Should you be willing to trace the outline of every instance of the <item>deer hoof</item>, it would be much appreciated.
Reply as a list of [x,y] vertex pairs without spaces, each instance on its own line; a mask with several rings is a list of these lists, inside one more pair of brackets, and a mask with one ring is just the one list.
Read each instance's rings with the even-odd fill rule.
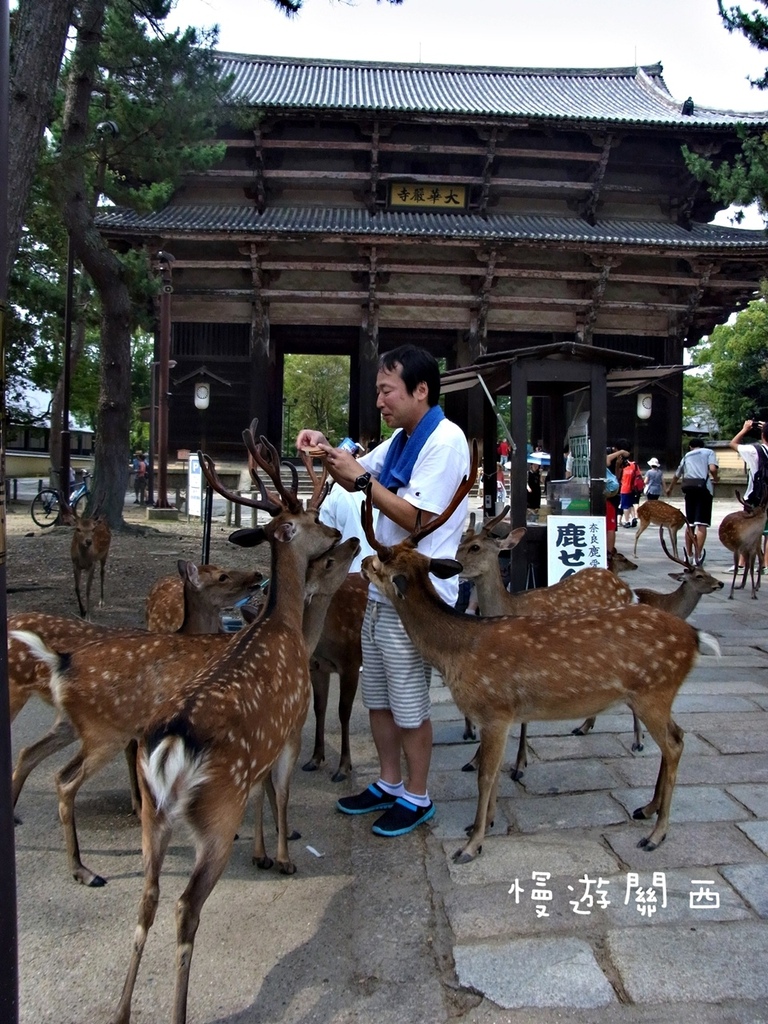
[[523,769],[519,769],[515,767],[515,768],[510,769],[510,778],[514,781],[519,781],[523,778],[525,773]]
[[296,873],[297,869],[295,865],[289,861],[287,862],[278,862],[278,867],[279,873],[286,875],[292,875]]
[[633,743],[631,749],[634,752],[641,752],[644,748],[643,743]]
[[301,838],[301,833],[295,830],[293,830],[287,837],[287,841],[295,841]]
[[273,865],[273,860],[269,856],[265,855],[262,857],[258,857],[254,856],[252,859],[252,863],[259,868],[263,870],[269,870]]
[[[470,862],[476,858],[476,854],[472,854],[466,851],[466,849],[459,849],[453,856],[453,862],[457,864],[465,864]],[[482,850],[479,847],[478,853]]]
[[572,729],[572,735],[583,736],[587,734],[587,730],[586,730],[582,726]]
[[349,770],[345,770],[339,769],[334,774],[331,779],[332,782],[337,783],[345,781],[349,778],[350,772]]
[[651,815],[646,812],[644,807],[640,807],[635,810],[632,815],[634,820],[647,820]]
[[323,761],[316,761],[311,759],[302,766],[302,770],[306,772],[313,772],[318,770]]
[[468,762],[462,766],[461,771],[464,772],[476,772],[476,767],[473,761]]
[[82,881],[86,886],[92,888],[98,888],[103,887],[107,884],[107,880],[101,876],[96,875],[92,875],[88,881]]
[[650,837],[643,838],[637,843],[638,848],[644,849],[645,852],[651,852],[658,848],[659,845],[663,842],[666,837],[666,833],[656,841],[652,841]]

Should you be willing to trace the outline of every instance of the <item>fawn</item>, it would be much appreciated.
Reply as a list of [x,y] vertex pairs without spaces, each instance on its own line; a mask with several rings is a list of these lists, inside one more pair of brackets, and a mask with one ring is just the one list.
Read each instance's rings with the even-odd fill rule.
[[638,526],[635,534],[634,547],[634,556],[637,556],[637,547],[638,541],[643,532],[652,524],[659,525],[661,537],[665,527],[668,531],[675,559],[678,557],[678,548],[677,537],[680,529],[684,528],[689,531],[690,527],[684,514],[674,506],[661,500],[647,501],[637,508]]
[[[73,526],[73,533],[71,545],[71,557],[74,575],[75,589],[81,616],[90,622],[90,596],[96,564],[100,565],[100,589],[99,608],[104,607],[104,583],[106,563],[111,542],[111,531],[105,519],[80,516],[71,511],[62,515],[63,521]],[[81,577],[85,572],[85,602],[83,602],[81,591]]]

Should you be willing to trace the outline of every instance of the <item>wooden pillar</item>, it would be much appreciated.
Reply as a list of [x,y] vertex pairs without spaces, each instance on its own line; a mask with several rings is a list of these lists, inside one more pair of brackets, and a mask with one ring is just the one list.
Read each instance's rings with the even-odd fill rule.
[[592,365],[590,388],[590,475],[591,479],[590,492],[590,510],[592,515],[603,515],[605,510],[604,481],[606,466],[607,429],[607,401],[606,368],[602,365]]
[[[526,526],[527,492],[527,419],[528,367],[524,362],[513,365],[511,372],[510,389],[510,424],[512,436],[516,445],[516,450],[510,454],[510,488],[511,524],[513,528]],[[514,551],[511,562],[510,580],[513,592],[524,590],[526,585],[528,562],[525,545],[521,545],[521,551],[516,558]]]
[[359,404],[359,427],[358,438],[365,443],[372,439],[380,439],[381,427],[380,415],[376,405],[376,378],[378,370],[379,353],[378,344],[378,318],[375,311],[371,314],[364,308],[359,338],[358,357],[357,400]]

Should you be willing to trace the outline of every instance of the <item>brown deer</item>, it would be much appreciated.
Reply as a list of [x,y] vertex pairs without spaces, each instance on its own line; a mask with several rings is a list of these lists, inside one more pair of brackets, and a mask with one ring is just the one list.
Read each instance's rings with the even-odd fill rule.
[[637,557],[637,547],[638,541],[643,532],[652,524],[660,526],[660,537],[665,527],[668,531],[672,548],[675,558],[678,558],[678,548],[677,537],[680,530],[684,528],[689,531],[690,527],[684,514],[674,506],[661,500],[647,501],[638,507],[637,512],[638,524],[634,541],[634,556]]
[[668,573],[672,579],[680,582],[680,586],[672,592],[663,593],[647,588],[636,588],[634,592],[638,602],[656,607],[685,620],[691,615],[702,596],[724,588],[724,583],[716,579],[699,565],[692,563],[686,552],[684,560],[670,554],[666,546],[663,535],[660,528],[660,541],[665,554],[668,558],[684,567],[681,573]]
[[[146,598],[145,607],[145,618],[147,629],[153,632],[170,633],[208,633],[221,631],[220,612],[242,598],[252,594],[263,581],[263,575],[257,570],[230,570],[209,564],[197,566],[193,563],[180,560],[178,564],[178,575],[163,577],[154,584]],[[209,593],[208,601],[185,599],[185,591],[195,590],[200,595],[204,590]]]
[[[106,520],[96,517],[79,516],[76,512],[71,511],[62,515],[63,521],[73,526],[73,533],[71,545],[71,557],[74,574],[75,589],[81,616],[90,622],[91,615],[90,596],[96,565],[100,565],[100,594],[98,608],[104,607],[104,583],[106,563],[111,542],[111,531]],[[81,577],[85,572],[85,602],[83,602],[81,591]]]
[[[751,598],[757,599],[761,578],[760,572],[762,539],[768,513],[768,505],[764,504],[754,507],[743,501],[737,490],[736,497],[743,509],[727,514],[723,519],[719,528],[718,535],[722,544],[733,553],[734,567],[729,599],[733,599],[733,594],[740,563],[743,558],[743,575],[739,589],[744,589],[748,571],[751,579]],[[759,568],[755,574],[755,564]]]
[[[603,608],[627,606],[633,602],[633,592],[614,572],[599,568],[587,568],[549,587],[511,593],[505,589],[499,569],[499,552],[514,550],[527,534],[524,526],[511,531],[504,538],[493,534],[510,510],[506,506],[499,515],[484,522],[476,532],[473,516],[459,546],[456,557],[462,567],[461,576],[475,583],[479,614],[484,617],[505,615],[520,616],[582,614],[585,609],[595,613]],[[527,725],[522,721],[516,762],[509,775],[516,780],[522,778],[527,762]],[[632,749],[643,750],[639,724],[635,718],[635,739]],[[477,766],[477,754],[462,767],[462,771],[475,771]],[[583,736],[595,722],[589,720],[573,731]],[[474,738],[472,724],[465,722],[464,738]]]
[[[41,613],[18,613],[8,617],[8,681],[12,721],[32,696],[36,695],[49,705],[54,703],[50,688],[50,672],[46,665],[34,657],[28,647],[13,636],[14,631],[29,631],[38,635],[49,649],[71,652],[91,641],[129,637],[148,638],[144,630],[116,629],[95,625],[84,620]],[[200,576],[194,562],[179,561],[179,572],[184,574],[184,579],[178,578],[180,590],[169,595],[164,610],[158,617],[179,622],[177,634],[186,636],[217,631],[220,627],[219,610],[231,602],[233,594],[240,596],[245,588],[255,584],[262,576],[258,571],[234,573],[242,586],[233,586],[233,577],[226,573],[223,581],[219,575],[207,574]],[[59,713],[50,731],[19,753],[13,773],[13,801],[15,806],[27,777],[44,760],[76,739],[76,731],[68,719]],[[138,814],[138,791],[135,774],[135,745],[126,749],[130,777],[133,811]]]
[[[140,746],[140,783],[142,790],[142,841],[145,881],[125,984],[111,1024],[128,1024],[133,991],[148,931],[154,919],[159,896],[159,876],[175,820],[185,818],[195,839],[196,857],[191,877],[177,904],[177,953],[173,1021],[177,1024],[185,1023],[190,967],[201,909],[224,869],[251,789],[266,777],[308,709],[311,688],[307,652],[302,633],[303,591],[309,562],[331,548],[339,538],[338,532],[320,524],[314,512],[305,512],[295,495],[283,490],[285,505],[261,530],[271,546],[273,560],[269,601],[263,619],[234,635],[222,656],[184,684],[160,707]],[[277,452],[262,438],[264,463],[278,465]]]
[[[565,619],[479,618],[458,613],[439,600],[429,578],[430,573],[446,578],[461,571],[460,563],[452,559],[430,559],[416,551],[416,544],[452,514],[471,486],[472,472],[446,510],[392,548],[379,545],[371,528],[370,494],[366,501],[366,535],[377,554],[363,560],[363,573],[394,605],[409,636],[427,662],[439,669],[460,711],[481,725],[481,739],[477,810],[467,843],[453,857],[458,864],[473,860],[480,851],[486,827],[494,814],[499,770],[510,725],[514,721],[569,719],[579,715],[594,715],[621,701],[637,713],[661,750],[661,764],[652,800],[634,812],[633,818],[642,819],[658,816],[654,827],[638,844],[650,852],[666,837],[672,795],[683,744],[683,732],[671,717],[671,707],[678,689],[692,667],[700,642],[718,649],[715,639],[699,633],[681,619],[647,606],[634,606],[603,610],[599,616],[582,616],[576,629],[564,632]],[[627,656],[617,660],[605,637],[626,639]]]

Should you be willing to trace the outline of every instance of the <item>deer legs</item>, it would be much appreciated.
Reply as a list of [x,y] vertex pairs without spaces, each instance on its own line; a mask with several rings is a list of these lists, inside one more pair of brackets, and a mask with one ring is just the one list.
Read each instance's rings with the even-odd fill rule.
[[[350,731],[349,726],[358,684],[358,671],[339,673],[339,718],[341,734],[341,746],[339,766],[332,778],[333,782],[345,781],[351,773]],[[311,669],[311,677],[313,693],[313,706],[316,724],[314,748],[312,756],[302,767],[303,771],[315,771],[325,762],[325,750],[324,739],[326,714],[330,682],[330,674],[327,670],[313,665]]]
[[273,860],[267,855],[263,829],[263,815],[264,793],[266,791],[278,832],[278,846],[276,856],[279,871],[283,874],[293,874],[297,870],[290,858],[287,844],[289,840],[301,838],[298,832],[288,834],[287,813],[290,779],[300,751],[301,741],[301,725],[289,737],[270,773],[256,788],[255,801],[255,818],[253,863],[263,869],[272,868]]
[[478,800],[475,818],[468,842],[452,856],[456,864],[468,863],[481,852],[483,839],[489,822],[494,819],[500,768],[511,723],[507,723],[481,726],[481,741],[479,749],[478,780]]
[[672,795],[676,780],[678,766],[683,748],[683,731],[674,721],[669,714],[660,714],[655,709],[642,717],[649,732],[661,750],[661,762],[652,800],[646,805],[635,810],[632,815],[634,819],[647,819],[657,814],[657,821],[650,835],[640,840],[637,845],[649,852],[657,848],[665,838],[668,826]]
[[27,777],[46,758],[75,741],[76,733],[72,723],[64,716],[59,714],[50,730],[42,737],[28,747],[23,748],[18,755],[12,778],[13,806],[15,806]]
[[[643,736],[640,722],[636,714],[633,711],[633,724],[634,738],[631,750],[638,752],[643,750]],[[579,726],[572,730],[572,734],[583,736],[587,734],[594,726],[596,720],[596,716],[590,716]]]

